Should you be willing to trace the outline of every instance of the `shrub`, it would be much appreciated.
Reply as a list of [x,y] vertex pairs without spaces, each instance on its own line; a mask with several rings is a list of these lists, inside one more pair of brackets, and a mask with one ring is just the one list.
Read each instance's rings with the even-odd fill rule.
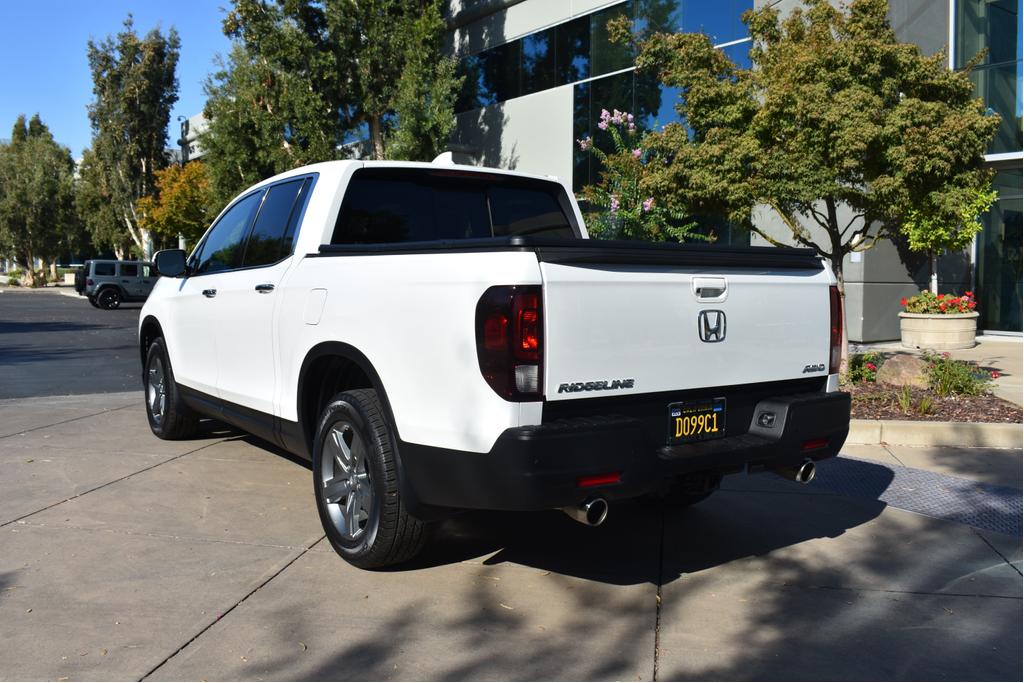
[[877,372],[882,363],[880,356],[876,353],[852,354],[848,361],[846,379],[849,383],[868,382],[875,382],[877,377]]
[[951,359],[948,353],[939,354],[925,353],[923,357],[929,366],[927,370],[930,389],[940,396],[947,397],[953,395],[976,396],[982,395],[988,392],[991,382],[990,376],[971,362],[961,361]]
[[923,291],[918,295],[908,298],[904,297],[901,301],[905,312],[921,314],[952,314],[969,313],[975,310],[976,304],[973,292],[967,291],[961,296],[940,294],[936,295],[928,291]]

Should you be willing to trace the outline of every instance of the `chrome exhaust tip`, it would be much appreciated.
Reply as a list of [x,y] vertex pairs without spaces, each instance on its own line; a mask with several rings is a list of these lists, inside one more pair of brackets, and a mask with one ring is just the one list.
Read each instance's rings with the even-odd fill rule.
[[560,508],[563,512],[576,521],[588,526],[599,526],[604,522],[608,514],[608,504],[606,500],[602,498],[592,498],[577,506],[571,506]]
[[814,479],[816,472],[815,464],[812,460],[808,459],[796,467],[782,468],[775,470],[778,475],[801,484],[808,484]]

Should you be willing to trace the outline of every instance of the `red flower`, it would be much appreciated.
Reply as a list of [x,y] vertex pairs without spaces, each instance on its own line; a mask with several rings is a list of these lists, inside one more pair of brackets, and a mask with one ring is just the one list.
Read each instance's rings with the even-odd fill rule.
[[871,363],[867,363],[865,367],[869,370],[871,371],[875,371],[877,370],[877,366],[875,364]]
[[964,294],[965,297],[972,297],[974,296],[973,292],[969,291],[966,291]]
[[968,306],[970,309],[974,309],[976,306],[976,302],[972,301],[971,300],[968,304]]
[[948,305],[944,302],[942,303],[940,303],[939,306],[940,310],[944,312],[946,310],[947,306]]
[[947,359],[951,357],[951,354],[948,352],[943,352],[942,355],[943,358]]
[[937,300],[942,301],[945,297],[945,295],[943,294],[938,294],[937,296]]
[[995,379],[999,378],[1000,374],[1000,373],[996,371],[992,371],[991,373],[991,377],[994,379]]
[[906,306],[908,301],[906,297],[903,297],[901,300],[901,304],[902,306]]

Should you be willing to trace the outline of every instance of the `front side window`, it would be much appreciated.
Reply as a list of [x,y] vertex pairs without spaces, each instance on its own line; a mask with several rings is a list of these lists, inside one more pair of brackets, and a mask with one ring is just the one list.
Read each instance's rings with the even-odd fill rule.
[[569,214],[569,205],[561,185],[547,181],[460,171],[408,169],[363,169],[355,173],[345,193],[345,197],[332,238],[331,244],[367,244],[469,239],[521,235],[570,238],[576,235]]
[[247,242],[243,263],[246,267],[272,264],[291,253],[291,236],[289,232],[292,215],[298,211],[298,199],[305,180],[301,178],[296,180],[275,185],[270,188],[257,217],[251,234]]
[[138,264],[129,264],[125,263],[120,265],[121,277],[131,277],[133,278],[138,276]]
[[210,231],[199,253],[195,270],[196,274],[211,273],[238,267],[241,263],[242,255],[242,247],[247,230],[251,225],[264,193],[256,192],[241,199],[227,211]]

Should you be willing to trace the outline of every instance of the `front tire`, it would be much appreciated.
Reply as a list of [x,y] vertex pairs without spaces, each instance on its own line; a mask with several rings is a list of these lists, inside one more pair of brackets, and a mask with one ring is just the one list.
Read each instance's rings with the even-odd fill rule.
[[361,389],[336,395],[323,410],[316,433],[312,459],[314,491],[318,511],[326,536],[337,553],[354,566],[366,569],[378,568],[403,562],[415,556],[425,545],[427,538],[427,525],[409,514],[402,502],[394,441],[380,400],[375,390]]
[[198,426],[198,415],[186,406],[175,381],[163,338],[157,338],[151,344],[148,351],[143,380],[145,391],[147,417],[151,430],[158,438],[166,440],[177,440],[191,437],[196,433]]
[[100,308],[107,310],[112,310],[116,309],[121,305],[122,297],[119,291],[114,288],[109,288],[101,291],[98,297],[98,304]]

